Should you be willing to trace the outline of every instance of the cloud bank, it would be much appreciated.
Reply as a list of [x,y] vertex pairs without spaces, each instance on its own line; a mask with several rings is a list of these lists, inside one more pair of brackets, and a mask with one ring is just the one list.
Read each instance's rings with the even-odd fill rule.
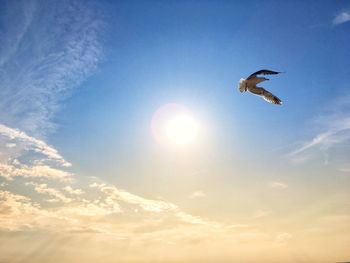
[[[162,200],[148,199],[119,188],[114,185],[103,182],[96,178],[91,178],[86,182],[79,180],[77,176],[70,171],[71,165],[61,156],[57,150],[43,141],[30,136],[22,131],[0,124],[0,176],[4,181],[0,185],[0,231],[7,231],[24,232],[29,230],[34,231],[45,231],[49,233],[75,232],[84,233],[93,233],[105,235],[114,235],[124,239],[135,238],[135,232],[142,239],[152,239],[165,231],[171,231],[175,233],[178,229],[183,227],[191,229],[198,235],[205,235],[209,232],[226,227],[216,222],[187,213],[174,203]],[[15,186],[21,183],[21,187]],[[152,233],[152,237],[148,236]]]

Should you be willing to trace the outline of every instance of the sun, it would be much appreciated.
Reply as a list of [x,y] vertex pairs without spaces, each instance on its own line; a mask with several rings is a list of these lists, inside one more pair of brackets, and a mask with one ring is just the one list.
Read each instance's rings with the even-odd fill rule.
[[158,143],[162,145],[169,146],[176,146],[181,147],[188,146],[194,143],[197,137],[199,128],[198,123],[195,118],[193,113],[188,108],[183,105],[174,103],[170,103],[163,106],[158,109],[154,114],[152,119],[151,128],[153,136]]
[[188,114],[181,114],[183,113],[175,115],[172,119],[171,118],[168,122],[165,128],[165,133],[170,142],[171,142],[177,145],[186,145],[192,143],[195,139],[197,135],[198,129],[197,123],[196,122],[192,116]]

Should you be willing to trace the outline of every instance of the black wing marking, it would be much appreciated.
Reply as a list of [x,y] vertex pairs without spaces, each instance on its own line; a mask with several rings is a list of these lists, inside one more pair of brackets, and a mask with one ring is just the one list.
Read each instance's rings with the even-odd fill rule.
[[265,89],[263,95],[262,95],[264,100],[273,104],[282,105],[282,101],[276,96],[270,92],[266,90]]
[[279,72],[270,70],[263,69],[261,70],[260,70],[256,72],[255,72],[248,77],[247,80],[248,80],[258,75],[272,75],[281,73],[283,72]]

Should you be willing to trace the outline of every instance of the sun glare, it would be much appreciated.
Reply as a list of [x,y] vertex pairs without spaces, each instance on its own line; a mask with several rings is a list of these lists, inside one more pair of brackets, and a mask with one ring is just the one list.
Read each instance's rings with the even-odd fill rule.
[[166,135],[171,142],[178,145],[184,145],[192,143],[196,137],[197,133],[197,125],[195,121],[192,116],[185,114],[181,114],[174,116],[174,118],[170,119],[166,126],[166,130],[165,131]]
[[192,112],[188,108],[184,106],[179,104],[171,103],[163,106],[156,111],[152,119],[151,127],[153,135],[157,142],[162,145],[171,146],[187,146],[195,142],[198,132],[198,124],[194,117]]

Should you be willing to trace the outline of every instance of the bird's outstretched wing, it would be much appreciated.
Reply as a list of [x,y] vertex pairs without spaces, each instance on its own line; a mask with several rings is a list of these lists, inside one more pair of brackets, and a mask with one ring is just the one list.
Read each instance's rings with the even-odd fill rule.
[[280,105],[282,104],[282,101],[277,97],[268,91],[261,87],[256,87],[257,86],[253,87],[248,87],[248,91],[256,95],[263,97],[264,100],[270,103]]
[[264,89],[262,96],[264,100],[273,104],[281,105],[282,103],[282,102],[279,98],[268,91]]
[[270,70],[262,69],[263,70],[258,70],[260,71],[255,72],[248,77],[247,80],[248,80],[257,76],[258,75],[272,75],[281,73],[283,72],[279,72]]

